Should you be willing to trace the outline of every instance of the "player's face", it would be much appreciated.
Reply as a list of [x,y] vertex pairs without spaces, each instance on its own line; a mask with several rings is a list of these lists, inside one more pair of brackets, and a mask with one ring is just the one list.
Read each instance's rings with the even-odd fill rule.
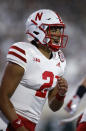
[[51,26],[48,30],[47,32],[51,39],[51,41],[54,45],[55,44],[59,45],[60,44],[61,34],[61,27]]

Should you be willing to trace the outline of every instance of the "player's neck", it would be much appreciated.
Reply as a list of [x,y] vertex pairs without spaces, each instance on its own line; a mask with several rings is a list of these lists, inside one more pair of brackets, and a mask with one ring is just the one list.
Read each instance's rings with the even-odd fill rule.
[[43,55],[47,58],[50,59],[51,53],[52,53],[50,49],[49,51],[49,48],[41,45],[38,45],[38,48]]
[[31,43],[36,46],[39,50],[46,58],[50,59],[52,56],[52,52],[48,47],[41,44],[37,41],[33,40]]

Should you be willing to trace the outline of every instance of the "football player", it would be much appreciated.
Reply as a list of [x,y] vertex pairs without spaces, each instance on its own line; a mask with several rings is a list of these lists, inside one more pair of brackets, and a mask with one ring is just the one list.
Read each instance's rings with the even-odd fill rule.
[[[69,99],[69,101],[65,107],[65,110],[71,114],[74,114],[78,109],[79,103],[80,105],[80,100],[82,99],[86,92],[86,79],[85,77],[79,86],[73,97],[72,97],[70,101]],[[77,122],[77,131],[85,131],[86,129],[86,109],[83,114],[81,114]]]
[[0,90],[0,108],[3,113],[9,122],[8,123],[7,131],[25,131],[29,130],[30,131],[34,131],[37,124],[40,118],[40,117],[42,110],[47,98],[48,98],[49,108],[50,106],[51,110],[55,112],[61,108],[64,102],[64,98],[66,94],[68,87],[67,81],[61,76],[65,73],[64,72],[66,64],[66,61],[62,52],[59,48],[65,48],[67,43],[68,37],[68,36],[64,34],[65,25],[58,14],[51,10],[45,9],[41,9],[31,14],[27,20],[26,25],[26,33],[29,41],[27,42],[18,42],[12,45],[9,49],[7,56],[7,61],[8,61],[2,80]]
[[71,101],[70,99],[65,107],[65,110],[71,114],[73,114],[77,111],[80,101],[83,97],[86,92],[86,78],[84,78],[80,85],[79,85],[77,90],[71,99]]

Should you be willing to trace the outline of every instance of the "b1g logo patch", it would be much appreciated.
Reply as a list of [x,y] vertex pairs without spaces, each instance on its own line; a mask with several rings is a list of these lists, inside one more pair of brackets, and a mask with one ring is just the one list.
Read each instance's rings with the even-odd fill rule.
[[61,51],[59,51],[58,54],[61,62],[64,62],[65,58],[63,52]]

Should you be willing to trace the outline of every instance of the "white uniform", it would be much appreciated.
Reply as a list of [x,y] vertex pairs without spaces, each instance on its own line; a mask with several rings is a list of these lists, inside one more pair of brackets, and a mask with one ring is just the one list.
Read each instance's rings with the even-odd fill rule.
[[7,60],[12,62],[16,63],[21,66],[25,69],[24,75],[12,97],[11,96],[11,101],[13,104],[15,108],[17,113],[21,115],[35,123],[38,123],[39,118],[43,108],[43,106],[46,101],[48,94],[49,90],[53,89],[55,87],[57,80],[58,77],[63,75],[66,64],[66,61],[62,52],[62,51],[59,50],[58,52],[53,52],[53,56],[51,59],[47,59],[35,46],[29,43],[23,42],[19,42],[17,43],[16,43],[10,47],[7,57]]

